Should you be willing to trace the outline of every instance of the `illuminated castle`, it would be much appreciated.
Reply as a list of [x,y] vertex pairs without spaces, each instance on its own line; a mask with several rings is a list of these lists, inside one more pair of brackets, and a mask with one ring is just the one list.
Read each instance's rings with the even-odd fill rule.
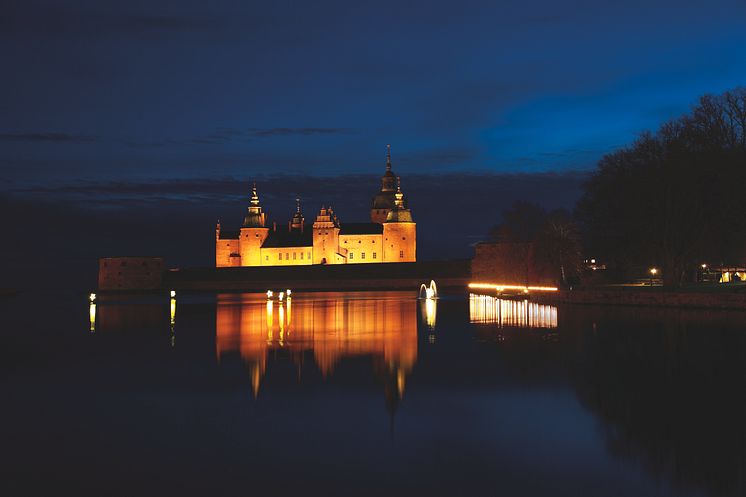
[[404,199],[399,180],[391,170],[390,146],[387,152],[386,171],[381,180],[381,189],[373,198],[369,223],[341,223],[331,207],[322,207],[310,229],[306,224],[301,209],[300,200],[296,198],[296,211],[286,228],[278,228],[276,223],[269,227],[254,184],[247,214],[239,232],[229,233],[221,230],[220,221],[216,227],[216,267],[261,266],[401,262],[416,262],[416,225]]

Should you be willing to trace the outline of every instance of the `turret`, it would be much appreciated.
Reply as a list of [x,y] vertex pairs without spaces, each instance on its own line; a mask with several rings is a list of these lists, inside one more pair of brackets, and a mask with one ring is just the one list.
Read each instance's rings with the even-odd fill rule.
[[256,228],[265,226],[265,215],[262,210],[256,188],[256,183],[253,183],[251,196],[247,214],[244,219],[243,227],[251,227]]
[[252,187],[252,192],[247,214],[244,219],[243,227],[240,229],[239,248],[239,252],[242,266],[256,266],[261,265],[261,247],[269,233],[269,228],[265,227],[265,214],[262,209],[256,188],[256,182]]
[[411,212],[405,205],[404,196],[401,190],[400,180],[397,176],[397,186],[394,206],[388,213],[385,221],[383,225],[384,249],[384,262],[412,262],[416,261],[416,224],[413,220]]
[[387,145],[386,166],[385,172],[381,179],[381,188],[378,194],[376,194],[372,200],[371,211],[371,222],[383,223],[386,219],[389,210],[395,206],[395,199],[396,177],[392,170],[391,156],[390,149],[390,145]]
[[337,262],[339,249],[339,233],[340,231],[339,222],[331,207],[322,207],[313,225],[313,264],[333,264]]
[[304,232],[304,218],[301,211],[300,198],[296,198],[296,211],[292,219],[289,224],[290,231],[297,231]]

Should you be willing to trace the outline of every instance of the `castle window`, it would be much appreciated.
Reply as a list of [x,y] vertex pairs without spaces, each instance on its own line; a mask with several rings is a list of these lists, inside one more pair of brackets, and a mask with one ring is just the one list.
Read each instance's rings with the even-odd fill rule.
[[281,260],[282,260],[282,253],[278,253],[278,259]]
[[285,259],[287,260],[291,259],[289,257],[289,253],[286,253],[285,255]]
[[344,244],[347,244],[349,242],[346,240],[345,239]]
[[354,253],[350,252],[349,257],[350,260],[354,259]]
[[400,258],[404,258],[404,251],[400,251]]
[[311,257],[311,253],[309,253],[311,252],[307,253],[307,257],[310,261]]
[[376,256],[376,252],[373,252],[372,254],[372,258],[374,259],[378,258]]
[[358,243],[361,243],[361,240],[359,240]]
[[364,251],[361,255],[361,259],[365,259],[365,254]]
[[298,254],[294,252],[293,255],[293,260],[296,260],[297,255]]
[[406,240],[406,237],[402,237],[402,240]]
[[303,260],[304,253],[302,251],[300,254],[300,259]]
[[267,260],[269,260],[269,256],[267,254],[265,257],[265,260],[269,261]]
[[258,239],[259,235],[258,233],[254,235],[256,236],[254,237],[257,237]]

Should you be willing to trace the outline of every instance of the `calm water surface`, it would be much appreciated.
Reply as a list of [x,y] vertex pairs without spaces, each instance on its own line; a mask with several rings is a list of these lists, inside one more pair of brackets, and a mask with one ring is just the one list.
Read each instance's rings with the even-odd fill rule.
[[418,301],[414,292],[294,294],[291,301],[269,303],[263,294],[180,295],[177,300],[154,296],[102,299],[93,307],[80,295],[27,295],[0,301],[0,384],[3,394],[0,429],[3,459],[0,471],[0,495],[313,495],[706,496],[746,495],[746,313],[571,306],[559,307],[450,295],[435,301]]

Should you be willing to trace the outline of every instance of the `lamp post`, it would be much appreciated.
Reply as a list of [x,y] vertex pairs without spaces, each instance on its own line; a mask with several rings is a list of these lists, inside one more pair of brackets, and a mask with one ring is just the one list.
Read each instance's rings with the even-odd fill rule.
[[650,271],[651,276],[650,277],[650,285],[652,288],[653,284],[653,279],[657,273],[658,272],[657,268],[651,268]]

